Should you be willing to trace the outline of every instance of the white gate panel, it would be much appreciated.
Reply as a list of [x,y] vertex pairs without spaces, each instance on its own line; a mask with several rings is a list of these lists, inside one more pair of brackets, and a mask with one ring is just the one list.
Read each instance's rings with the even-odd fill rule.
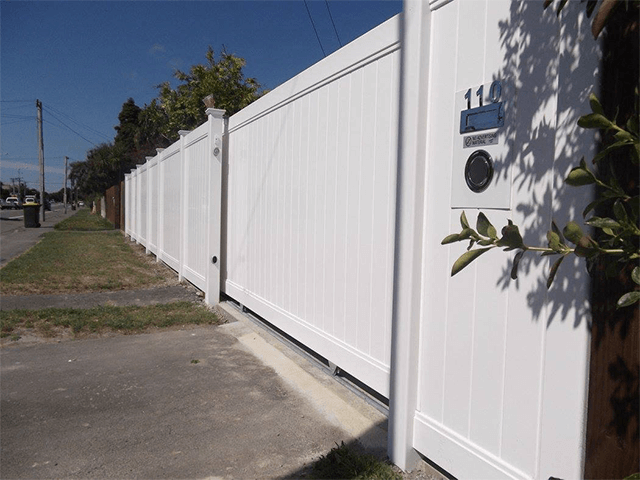
[[148,215],[148,173],[146,164],[145,164],[138,167],[139,190],[138,199],[139,202],[138,209],[140,215],[139,228],[139,242],[146,247],[148,242],[147,237]]
[[208,123],[204,123],[184,138],[185,150],[184,155],[186,182],[186,219],[184,225],[184,262],[183,271],[184,277],[201,290],[205,290],[208,258],[209,192],[209,174],[210,162],[208,132]]
[[[479,86],[497,80],[502,81],[505,112],[512,122],[505,125],[506,143],[494,159],[499,182],[511,182],[511,196],[494,208],[481,209],[498,229],[510,218],[526,233],[525,242],[546,245],[545,234],[550,227],[553,200],[564,176],[581,155],[573,150],[570,155],[559,148],[568,135],[576,135],[573,125],[589,92],[596,66],[591,52],[562,56],[561,24],[580,25],[574,18],[558,21],[553,13],[535,9],[530,2],[456,0],[452,2],[431,2],[431,54],[428,101],[429,128],[426,151],[427,165],[423,255],[422,307],[419,362],[420,378],[414,429],[414,447],[454,475],[465,478],[577,478],[581,476],[588,337],[583,305],[588,297],[588,279],[582,265],[555,284],[549,296],[544,285],[549,263],[530,254],[521,265],[518,281],[509,281],[513,254],[489,252],[451,279],[450,268],[468,245],[441,246],[440,241],[450,233],[460,231],[459,217],[463,209],[474,226],[479,208],[458,209],[451,193],[455,162],[464,162],[475,149],[461,150],[460,112],[455,96],[472,88],[471,102],[478,102],[475,93]],[[561,88],[563,74],[568,76],[577,57],[589,73]],[[562,111],[559,106],[560,95],[567,99]],[[580,143],[590,148],[588,135]],[[570,201],[562,206],[571,213]]]
[[388,396],[389,386],[391,296],[397,143],[399,56],[399,18],[394,18],[299,75],[232,117],[229,124],[229,161],[227,227],[227,255],[225,292],[382,394]]

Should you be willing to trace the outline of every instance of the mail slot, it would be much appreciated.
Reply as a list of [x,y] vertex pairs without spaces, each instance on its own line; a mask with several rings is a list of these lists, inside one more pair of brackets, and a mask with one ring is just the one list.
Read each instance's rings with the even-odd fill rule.
[[452,148],[451,208],[476,208],[509,209],[511,205],[511,175],[510,171],[512,138],[514,133],[513,124],[515,102],[514,97],[515,88],[511,80],[503,78],[497,80],[496,76],[489,82],[469,86],[456,92],[455,97],[454,137]]

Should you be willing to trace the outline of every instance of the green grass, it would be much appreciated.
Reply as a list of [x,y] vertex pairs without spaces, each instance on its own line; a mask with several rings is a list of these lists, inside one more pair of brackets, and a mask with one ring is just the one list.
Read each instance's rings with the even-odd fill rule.
[[313,466],[311,477],[317,479],[345,479],[368,480],[400,480],[403,478],[401,474],[395,471],[391,465],[379,459],[372,455],[358,452],[352,447],[345,445],[342,441],[341,445],[334,447],[326,456],[322,456]]
[[224,322],[203,305],[189,302],[177,302],[169,304],[148,306],[141,307],[137,306],[122,307],[104,306],[87,309],[63,309],[51,308],[39,310],[20,310],[0,311],[0,338],[20,339],[20,335],[30,333],[47,337],[58,336],[60,329],[65,329],[75,335],[98,333],[108,331],[124,333],[139,333],[151,328],[164,328],[182,325],[218,325]]
[[46,233],[41,241],[24,254],[10,262],[0,270],[0,295],[54,294],[144,288],[165,284],[168,274],[166,268],[154,262],[148,257],[135,252],[119,231],[92,232],[61,231]]
[[113,230],[114,228],[110,222],[99,215],[91,214],[89,208],[82,208],[74,215],[60,222],[54,226],[54,229],[61,231],[98,231]]

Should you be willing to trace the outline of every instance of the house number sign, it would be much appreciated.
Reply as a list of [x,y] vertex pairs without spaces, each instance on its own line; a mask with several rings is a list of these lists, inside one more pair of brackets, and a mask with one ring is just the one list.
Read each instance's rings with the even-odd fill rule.
[[504,126],[504,105],[500,100],[502,92],[502,84],[497,80],[491,84],[489,91],[488,99],[490,103],[484,105],[484,86],[480,86],[475,93],[478,100],[478,106],[472,108],[472,88],[468,89],[464,96],[467,108],[461,111],[460,124],[460,133],[463,134],[498,128]]

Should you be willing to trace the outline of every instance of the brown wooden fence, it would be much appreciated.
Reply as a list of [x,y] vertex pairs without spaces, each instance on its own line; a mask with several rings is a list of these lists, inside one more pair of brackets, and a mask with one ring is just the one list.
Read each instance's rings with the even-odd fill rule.
[[124,202],[123,193],[124,195],[124,181],[109,188],[105,193],[106,218],[118,229],[124,229],[124,209],[122,206]]

